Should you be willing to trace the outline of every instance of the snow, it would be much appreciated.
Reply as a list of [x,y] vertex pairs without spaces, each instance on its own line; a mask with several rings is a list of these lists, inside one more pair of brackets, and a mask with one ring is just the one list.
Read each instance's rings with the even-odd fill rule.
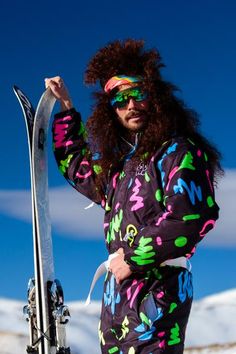
[[215,295],[209,296],[193,303],[192,311],[190,317],[186,338],[186,343],[188,346],[207,345],[214,343],[220,344],[232,342],[236,341],[236,289],[232,289]]
[[[236,354],[236,289],[232,289],[227,291],[204,298],[198,301],[194,301],[186,336],[186,345],[185,354]],[[101,304],[98,302],[93,302],[86,308],[82,302],[72,302],[67,304],[70,308],[71,318],[67,328],[67,333],[68,345],[70,345],[72,354],[100,354],[97,332],[97,327],[99,322],[100,308]],[[25,304],[22,302],[6,299],[0,299],[0,354],[23,354],[28,343],[28,326],[22,314],[22,309]]]
[[236,354],[236,344],[228,344],[230,345],[217,346],[203,347],[203,348],[187,349],[185,350],[184,354]]

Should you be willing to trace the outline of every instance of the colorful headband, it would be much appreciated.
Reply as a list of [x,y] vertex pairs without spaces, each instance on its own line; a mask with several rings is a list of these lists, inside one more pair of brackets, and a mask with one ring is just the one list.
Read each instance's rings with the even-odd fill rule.
[[118,75],[109,79],[106,84],[104,88],[104,91],[107,93],[111,92],[112,90],[118,86],[125,84],[135,83],[138,82],[142,81],[143,78],[141,76],[133,77],[128,76],[124,75]]

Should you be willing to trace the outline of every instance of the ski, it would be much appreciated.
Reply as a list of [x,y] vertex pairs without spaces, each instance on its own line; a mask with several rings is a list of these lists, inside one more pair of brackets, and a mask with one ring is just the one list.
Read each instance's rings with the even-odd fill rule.
[[51,227],[49,213],[48,182],[47,155],[47,136],[50,117],[56,100],[49,89],[44,92],[37,106],[36,113],[28,97],[15,85],[13,89],[21,105],[26,125],[29,152],[31,183],[32,214],[33,230],[34,270],[34,278],[29,279],[28,288],[28,304],[24,308],[24,313],[29,324],[30,342],[26,349],[27,353],[38,354],[70,354],[70,348],[66,346],[66,335],[65,326],[68,321],[70,316],[68,307],[64,305],[64,297],[62,288],[60,282],[55,278],[54,271],[53,251],[51,233]]

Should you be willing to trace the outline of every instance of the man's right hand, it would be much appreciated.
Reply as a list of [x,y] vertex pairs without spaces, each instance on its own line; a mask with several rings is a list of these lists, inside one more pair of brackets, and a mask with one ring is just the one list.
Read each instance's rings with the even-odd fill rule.
[[73,104],[68,91],[61,77],[57,76],[54,77],[45,79],[45,86],[47,90],[48,86],[51,90],[55,98],[60,101],[61,106],[61,110],[64,111],[72,108],[73,106]]

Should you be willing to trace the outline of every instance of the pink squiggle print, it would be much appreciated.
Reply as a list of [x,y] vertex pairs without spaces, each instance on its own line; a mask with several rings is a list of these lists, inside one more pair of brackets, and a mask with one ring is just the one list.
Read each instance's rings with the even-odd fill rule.
[[57,148],[68,146],[74,143],[70,140],[66,141],[64,141],[66,133],[67,133],[68,124],[57,124],[61,122],[66,122],[71,120],[72,118],[69,116],[67,116],[63,118],[57,120],[55,124],[55,147]]
[[163,332],[159,332],[158,335],[159,338],[163,337],[165,335],[165,331],[161,331]]
[[115,190],[117,183],[117,179],[119,175],[119,172],[117,172],[113,177],[112,182],[113,180],[113,187]]
[[159,236],[156,237],[156,242],[158,246],[161,246],[162,244],[162,238]]
[[137,177],[135,180],[135,186],[132,191],[135,193],[130,197],[130,201],[132,201],[136,202],[135,205],[132,206],[131,211],[135,211],[143,207],[144,205],[143,201],[143,197],[139,196],[138,195],[138,194],[140,191],[141,184]]
[[156,295],[157,299],[160,299],[164,296],[164,292],[162,291],[160,292]]
[[169,178],[168,183],[166,187],[167,192],[168,191],[171,180],[177,171],[178,171],[179,167],[180,166],[177,166],[174,168],[173,169],[169,174],[168,180]]
[[132,286],[136,285],[137,284],[137,280],[135,279],[134,279],[131,286],[128,288],[126,294],[127,292],[127,299],[130,300],[132,293],[131,292]]
[[172,213],[170,204],[168,207],[168,211],[164,213],[161,217],[159,217],[155,225],[158,226],[159,226],[162,221],[166,219],[168,215]]
[[165,347],[165,340],[161,341],[159,344],[159,348],[160,348],[164,349]]
[[120,205],[120,203],[118,202],[115,207],[115,211],[117,211]]
[[[78,172],[76,173],[76,177],[78,177],[84,179],[88,178],[92,173],[92,172],[91,168],[88,172],[83,175]],[[82,161],[80,165],[80,166],[83,165],[90,166],[89,162],[87,161]]]
[[210,178],[210,174],[209,170],[206,170],[206,173],[209,185],[210,185],[211,192],[213,193],[213,188]]
[[201,157],[202,154],[201,150],[198,150],[197,153],[198,157]]
[[138,280],[134,279],[131,286],[128,288],[126,294],[127,292],[127,299],[129,300],[131,299],[129,306],[131,309],[133,306],[133,304],[135,299],[140,291],[144,285],[144,283],[143,282],[139,283],[133,294],[133,297],[132,294],[132,286],[133,288],[136,284],[137,286],[137,281]]
[[185,255],[187,259],[190,259],[196,251],[196,247],[194,246],[192,250],[190,251],[191,252]]
[[213,228],[216,222],[216,221],[211,219],[207,221],[206,220],[205,224],[204,224],[202,229],[199,233],[200,236],[203,237],[206,235],[205,230],[208,225],[212,225],[212,229]]

